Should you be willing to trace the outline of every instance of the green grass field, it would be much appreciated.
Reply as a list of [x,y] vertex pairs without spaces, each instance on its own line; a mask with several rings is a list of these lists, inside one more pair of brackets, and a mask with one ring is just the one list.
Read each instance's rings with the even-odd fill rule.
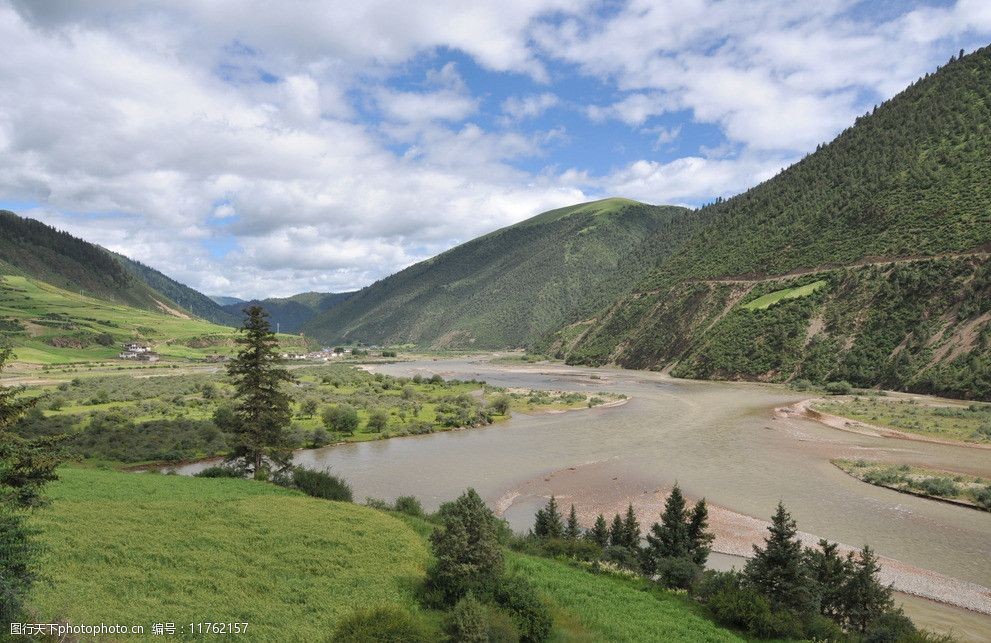
[[799,287],[783,289],[769,293],[742,305],[742,308],[748,310],[764,310],[774,304],[784,300],[804,297],[810,295],[828,283],[824,279]]
[[[185,359],[201,359],[210,354],[230,354],[233,349],[234,329],[197,319],[149,311],[103,301],[61,289],[46,283],[20,276],[0,275],[0,321],[3,325],[3,336],[15,347],[15,359],[22,362],[49,365],[115,360],[124,342],[139,341],[147,343],[164,358]],[[305,341],[297,336],[282,335],[279,340],[287,347],[303,348]],[[108,335],[112,340],[102,345],[98,339]]]
[[[206,479],[150,474],[130,474],[86,468],[62,468],[60,481],[51,486],[52,505],[38,512],[34,520],[46,548],[44,570],[51,582],[37,584],[30,603],[35,621],[80,624],[115,623],[151,627],[154,623],[249,622],[247,640],[325,640],[341,617],[356,608],[389,603],[419,611],[416,594],[430,559],[427,523],[352,504],[318,500],[265,483],[227,479]],[[728,641],[740,639],[699,616],[684,597],[653,588],[643,581],[593,574],[563,562],[509,553],[509,568],[530,577],[552,606],[555,617],[554,641]],[[442,620],[439,613],[427,611],[427,619],[436,625]]]
[[355,505],[318,500],[268,484],[228,479],[218,480],[66,468],[61,471],[62,481],[52,486],[53,505],[36,515],[47,549],[44,568],[52,583],[39,584],[31,602],[42,622],[66,621],[78,624],[113,623],[150,625],[165,622],[248,622],[250,640],[323,640],[342,616],[357,607],[388,602],[414,608],[414,585],[422,578],[429,555],[426,542],[403,522],[382,512]]
[[562,611],[577,622],[587,632],[589,641],[627,641],[631,642],[660,641],[722,642],[744,640],[696,613],[696,608],[687,597],[658,589],[646,580],[590,573],[555,560],[515,554],[510,561],[510,567],[533,579],[538,588]]

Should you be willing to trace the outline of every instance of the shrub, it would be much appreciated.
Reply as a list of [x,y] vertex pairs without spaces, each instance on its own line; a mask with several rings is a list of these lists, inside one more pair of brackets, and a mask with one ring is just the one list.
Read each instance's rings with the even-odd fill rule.
[[486,612],[484,605],[476,599],[473,593],[469,592],[456,603],[449,616],[448,631],[452,639],[461,643],[487,643],[488,639]]
[[982,489],[974,490],[973,495],[975,503],[986,509],[991,510],[991,484]]
[[359,423],[359,419],[357,411],[354,407],[348,404],[341,404],[325,408],[322,414],[322,419],[324,424],[328,429],[348,434],[352,434],[357,430]]
[[660,558],[657,562],[657,572],[660,582],[669,588],[678,589],[691,589],[700,581],[703,569],[689,558],[675,557],[677,558]]
[[359,609],[343,619],[339,624],[333,635],[333,641],[352,643],[426,643],[437,639],[422,618],[404,609],[393,606],[381,606],[367,609]]
[[884,613],[873,620],[871,624],[864,633],[863,638],[864,643],[892,643],[910,640],[919,632],[911,621],[900,609]]
[[919,482],[913,483],[912,486],[926,494],[939,497],[951,497],[956,496],[959,492],[959,488],[951,479],[943,477],[937,478],[926,478]]
[[509,414],[511,406],[511,402],[509,397],[505,395],[499,395],[492,400],[490,406],[495,413],[505,416]]
[[710,611],[716,620],[726,625],[742,629],[752,636],[760,638],[800,638],[801,627],[796,618],[787,611],[772,611],[770,603],[756,591],[750,588],[726,587],[712,595],[707,604]]
[[399,496],[395,502],[395,511],[416,517],[424,517],[424,512],[420,502],[415,496]]
[[521,641],[535,643],[546,640],[549,636],[553,625],[553,621],[549,607],[538,595],[536,589],[526,578],[514,575],[501,580],[497,587],[495,597],[497,603],[508,611],[519,632]]
[[319,498],[337,501],[351,502],[353,498],[351,487],[342,479],[329,473],[311,470],[300,467],[293,468],[292,481],[293,486],[308,495]]
[[386,428],[389,418],[389,414],[385,411],[381,409],[374,409],[371,413],[367,423],[367,430],[371,432],[381,432]]
[[793,381],[790,386],[794,390],[802,392],[808,390],[811,386],[811,382],[807,379],[799,379]]
[[312,448],[320,448],[330,443],[331,437],[327,430],[321,427],[317,427],[312,433],[310,443]]
[[846,381],[831,381],[826,384],[825,389],[829,395],[849,395],[852,391],[852,385]]
[[641,565],[639,558],[636,552],[626,546],[613,545],[604,548],[602,554],[602,560],[626,569],[635,570],[639,570]]
[[209,478],[239,478],[243,477],[243,472],[236,469],[237,468],[226,466],[210,466],[195,474],[194,477]]

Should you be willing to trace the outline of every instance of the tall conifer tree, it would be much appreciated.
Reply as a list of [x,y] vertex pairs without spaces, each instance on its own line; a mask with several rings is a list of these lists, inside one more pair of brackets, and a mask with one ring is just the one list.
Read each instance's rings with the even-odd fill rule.
[[235,388],[232,426],[226,428],[235,434],[235,444],[228,459],[239,463],[258,476],[270,464],[282,470],[290,465],[292,452],[287,433],[291,418],[290,399],[282,385],[295,380],[280,363],[277,337],[271,330],[265,310],[259,306],[252,306],[245,309],[246,318],[236,341],[241,348],[228,365],[227,372]]

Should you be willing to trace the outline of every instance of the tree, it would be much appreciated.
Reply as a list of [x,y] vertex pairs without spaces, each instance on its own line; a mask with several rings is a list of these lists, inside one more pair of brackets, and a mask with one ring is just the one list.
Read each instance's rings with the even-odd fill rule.
[[675,484],[671,493],[666,500],[660,523],[654,523],[647,537],[648,547],[648,557],[653,560],[664,558],[678,558],[689,557],[691,552],[691,540],[689,532],[688,520],[689,516],[686,511],[686,503],[679,486]]
[[318,406],[317,401],[311,398],[307,398],[309,399],[304,400],[300,406],[300,412],[301,416],[306,417],[312,417],[316,414]]
[[357,429],[359,425],[359,418],[357,410],[352,406],[348,404],[340,404],[325,408],[322,414],[322,420],[324,424],[329,430],[344,433],[349,435],[354,433]]
[[744,566],[744,575],[747,582],[770,602],[772,606],[778,609],[784,608],[801,614],[808,611],[812,603],[809,580],[803,559],[801,542],[797,537],[797,525],[780,501],[768,530],[770,535],[766,537],[764,549],[754,544],[754,556]]
[[639,548],[640,544],[641,536],[640,526],[637,520],[631,503],[628,507],[623,524],[624,537],[626,546],[632,548]]
[[817,596],[821,614],[841,624],[844,620],[844,592],[853,569],[852,561],[839,555],[837,544],[820,539],[818,550],[810,548],[805,552],[806,565],[814,591]]
[[384,409],[375,409],[370,414],[367,424],[368,431],[377,433],[383,431],[387,426],[389,418],[389,414]]
[[851,556],[852,570],[843,589],[843,605],[848,628],[863,634],[877,620],[893,610],[892,587],[883,585],[877,578],[880,567],[877,556],[869,546],[865,545],[857,557]]
[[503,556],[496,536],[494,516],[474,490],[469,489],[441,512],[443,523],[431,536],[431,545],[436,561],[428,573],[428,587],[447,605],[453,605],[470,591],[479,597],[491,596],[503,572]]
[[703,497],[694,506],[688,520],[688,534],[690,555],[694,563],[701,567],[705,566],[711,551],[711,545],[715,537],[708,529],[708,516],[707,505]]
[[291,465],[291,445],[286,432],[291,420],[290,398],[282,389],[282,384],[294,381],[290,373],[279,364],[278,341],[267,320],[268,314],[259,306],[251,306],[245,309],[246,318],[235,341],[241,348],[228,365],[227,372],[235,388],[232,426],[228,427],[235,437],[234,446],[228,460],[241,463],[257,475],[264,471],[268,463],[274,464],[281,470]]
[[[38,575],[36,568],[40,548],[33,539],[33,530],[28,526],[25,511],[42,506],[47,502],[42,493],[44,485],[58,478],[55,471],[59,463],[57,451],[58,438],[25,439],[10,431],[11,426],[36,404],[36,399],[19,398],[22,388],[0,387],[0,629],[7,631],[10,623],[19,616],[24,601]],[[4,368],[12,350],[8,347],[1,347],[0,352],[0,373]]]
[[493,411],[497,414],[509,417],[511,406],[510,398],[506,395],[499,395],[492,400],[490,404]]
[[559,539],[563,537],[564,533],[564,526],[561,514],[558,509],[555,497],[552,494],[546,506],[543,510],[538,511],[535,522],[534,533],[538,538],[547,539]]
[[617,513],[612,521],[609,532],[609,544],[613,546],[625,546],[626,542],[626,534],[623,520],[619,514]]
[[581,529],[578,520],[575,506],[572,502],[564,533],[564,537],[570,541],[577,541],[581,533]]
[[603,548],[609,545],[609,529],[603,514],[600,513],[597,517],[592,529],[586,534],[588,538]]

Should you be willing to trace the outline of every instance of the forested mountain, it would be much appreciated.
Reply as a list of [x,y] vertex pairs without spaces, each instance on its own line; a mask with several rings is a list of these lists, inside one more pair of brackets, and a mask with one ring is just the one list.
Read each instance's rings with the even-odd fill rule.
[[142,281],[131,274],[104,249],[33,219],[24,218],[5,210],[0,212],[0,274],[27,276],[75,292],[112,302],[121,303],[149,310],[160,310],[159,302],[171,307],[175,304],[155,291]]
[[991,49],[986,48],[949,63],[859,119],[833,141],[771,179],[734,198],[700,210],[699,226],[635,288],[600,312],[559,332],[549,347],[573,363],[612,363],[641,368],[660,368],[680,362],[673,373],[694,377],[833,380],[847,379],[864,386],[878,385],[985,398],[991,396],[991,289],[987,252],[991,247]]
[[306,292],[283,298],[269,298],[262,300],[255,300],[245,301],[237,299],[223,306],[224,311],[239,320],[244,316],[242,312],[247,306],[260,305],[269,313],[269,320],[272,326],[280,328],[282,332],[294,333],[299,331],[304,323],[317,315],[330,309],[347,300],[353,293],[332,293]]
[[68,291],[108,302],[173,315],[194,316],[225,325],[235,325],[238,320],[207,297],[149,267],[38,221],[0,210],[0,274],[28,277]]
[[593,311],[625,292],[652,266],[656,256],[669,250],[690,228],[687,208],[652,206],[624,199],[609,199],[550,211],[456,247],[365,288],[340,305],[312,319],[302,327],[305,332],[326,342],[357,340],[375,344],[406,343],[439,347],[514,347],[529,344],[577,316],[580,311]]
[[240,325],[240,316],[232,314],[209,297],[179,282],[156,270],[139,262],[116,253],[112,253],[125,269],[133,275],[147,284],[156,291],[163,294],[185,310],[200,318],[219,324],[230,326]]

